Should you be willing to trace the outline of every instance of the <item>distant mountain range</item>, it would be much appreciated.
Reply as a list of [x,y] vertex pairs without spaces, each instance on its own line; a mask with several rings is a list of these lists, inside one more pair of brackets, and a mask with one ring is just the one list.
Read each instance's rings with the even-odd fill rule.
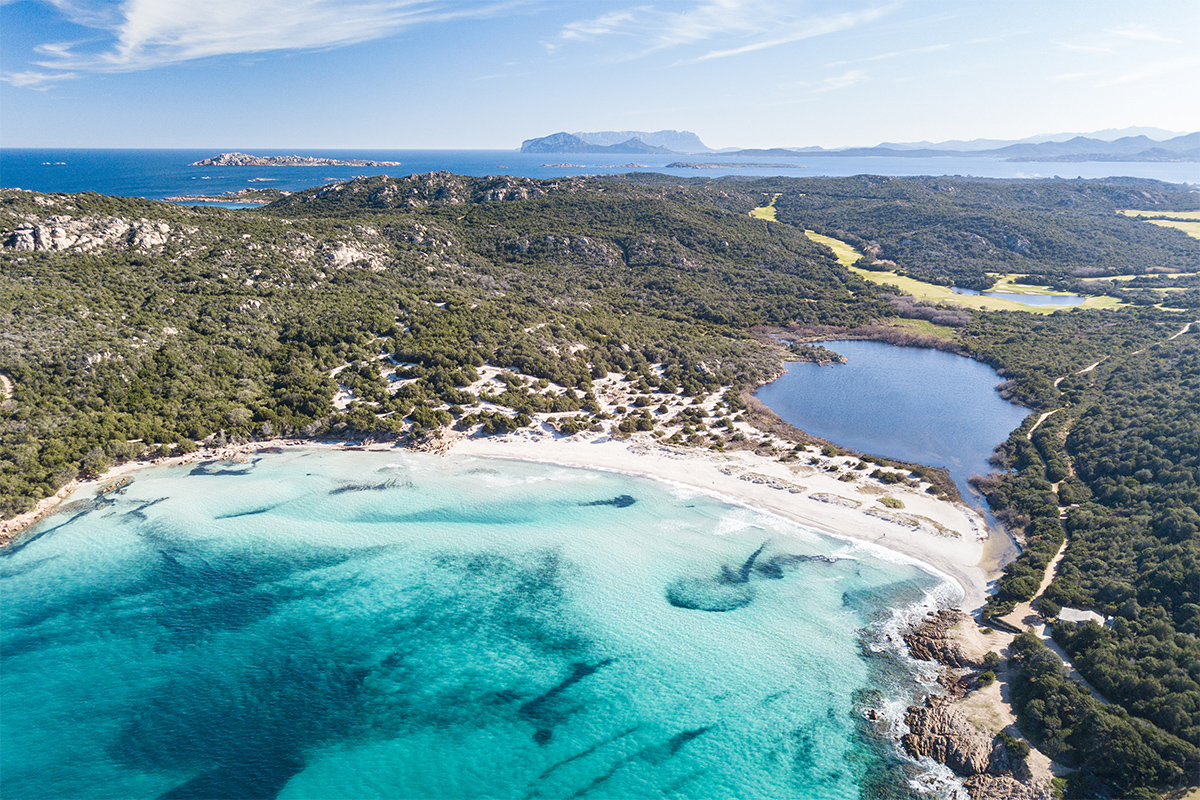
[[993,157],[1014,161],[1080,162],[1085,161],[1158,161],[1187,162],[1200,161],[1200,132],[1178,135],[1156,128],[1128,128],[1121,130],[1108,130],[1089,135],[1048,134],[1021,140],[984,140],[906,143],[884,143],[874,147],[826,149],[821,147],[726,149],[715,151],[707,147],[693,132],[669,130],[653,132],[637,131],[563,132],[522,142],[521,152],[540,153],[598,153],[631,154],[707,153],[714,156],[768,158],[783,158],[800,156],[921,158],[962,156]]
[[687,131],[664,130],[659,132],[623,131],[581,132],[573,134],[563,132],[524,141],[521,146],[521,152],[538,153],[582,153],[643,154],[664,153],[711,152],[695,134]]
[[619,131],[575,132],[573,135],[591,144],[606,146],[619,144],[632,139],[637,139],[649,145],[668,149],[676,152],[687,153],[711,152],[712,148],[707,147],[695,133],[689,131],[661,130],[656,132],[636,131]]
[[[1159,141],[1142,134],[1107,140],[1093,137],[1077,136],[1063,140],[1052,139],[1035,142],[1015,142],[999,140],[978,140],[971,142],[948,142],[925,146],[887,143],[874,147],[827,149],[816,147],[727,150],[720,151],[717,155],[739,157],[792,157],[800,155],[811,156],[850,157],[884,156],[910,158],[979,156],[1003,158],[1010,161],[1046,161],[1055,162],[1104,161],[1200,161],[1200,133],[1190,133]],[[982,141],[987,141],[990,147],[973,146]]]

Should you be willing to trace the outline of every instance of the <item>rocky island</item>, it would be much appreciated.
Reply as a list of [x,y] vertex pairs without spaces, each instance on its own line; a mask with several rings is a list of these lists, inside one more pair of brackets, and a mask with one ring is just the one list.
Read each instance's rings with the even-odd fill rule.
[[336,159],[294,155],[284,156],[258,156],[237,152],[221,154],[213,158],[192,162],[189,166],[361,166],[399,166],[401,162],[348,159]]

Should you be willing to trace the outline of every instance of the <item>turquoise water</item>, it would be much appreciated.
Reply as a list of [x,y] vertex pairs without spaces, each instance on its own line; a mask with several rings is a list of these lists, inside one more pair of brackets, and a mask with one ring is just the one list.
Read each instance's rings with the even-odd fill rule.
[[847,357],[848,363],[822,366],[806,362],[789,363],[783,376],[758,390],[757,397],[789,423],[817,437],[863,453],[947,468],[964,498],[977,497],[967,481],[972,475],[988,473],[993,469],[988,461],[993,451],[1023,421],[1029,410],[1003,399],[995,387],[1003,380],[991,367],[971,359],[932,349],[896,346],[874,341],[828,341],[820,343]]
[[501,798],[568,797],[821,798],[908,797],[921,770],[897,756],[892,742],[863,721],[868,705],[894,716],[918,689],[911,668],[893,647],[897,621],[947,586],[923,571],[760,513],[645,479],[553,466],[412,454],[297,449],[252,460],[143,470],[123,490],[100,498],[78,496],[0,558],[2,629],[0,792],[5,798]]

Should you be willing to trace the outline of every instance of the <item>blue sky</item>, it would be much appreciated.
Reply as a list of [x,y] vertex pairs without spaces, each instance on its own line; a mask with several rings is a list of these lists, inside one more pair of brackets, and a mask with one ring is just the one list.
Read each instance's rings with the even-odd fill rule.
[[9,147],[516,148],[523,139],[563,130],[693,130],[710,146],[835,146],[959,138],[1019,138],[1039,133],[1147,126],[1190,132],[1200,128],[1200,1],[895,0],[891,2],[775,0],[632,0],[628,2],[513,0],[0,0],[0,145]]

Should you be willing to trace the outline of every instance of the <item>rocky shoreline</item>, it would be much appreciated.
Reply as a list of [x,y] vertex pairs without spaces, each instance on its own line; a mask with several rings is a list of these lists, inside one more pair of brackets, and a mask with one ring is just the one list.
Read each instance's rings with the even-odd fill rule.
[[973,724],[959,707],[959,702],[981,686],[980,677],[986,664],[965,652],[952,629],[961,623],[972,624],[966,614],[957,609],[946,609],[929,614],[903,637],[911,655],[917,659],[936,662],[942,666],[938,682],[947,690],[945,695],[929,694],[921,705],[908,706],[904,720],[909,732],[902,735],[901,746],[913,758],[928,757],[948,767],[961,778],[971,800],[1052,800],[1052,792],[1046,782],[1034,776],[1026,757],[1029,751],[1023,742],[1003,733],[993,736]]
[[193,162],[189,166],[372,166],[400,166],[400,162],[350,159],[336,159],[296,155],[282,156],[258,156],[237,152],[223,153],[215,157]]

